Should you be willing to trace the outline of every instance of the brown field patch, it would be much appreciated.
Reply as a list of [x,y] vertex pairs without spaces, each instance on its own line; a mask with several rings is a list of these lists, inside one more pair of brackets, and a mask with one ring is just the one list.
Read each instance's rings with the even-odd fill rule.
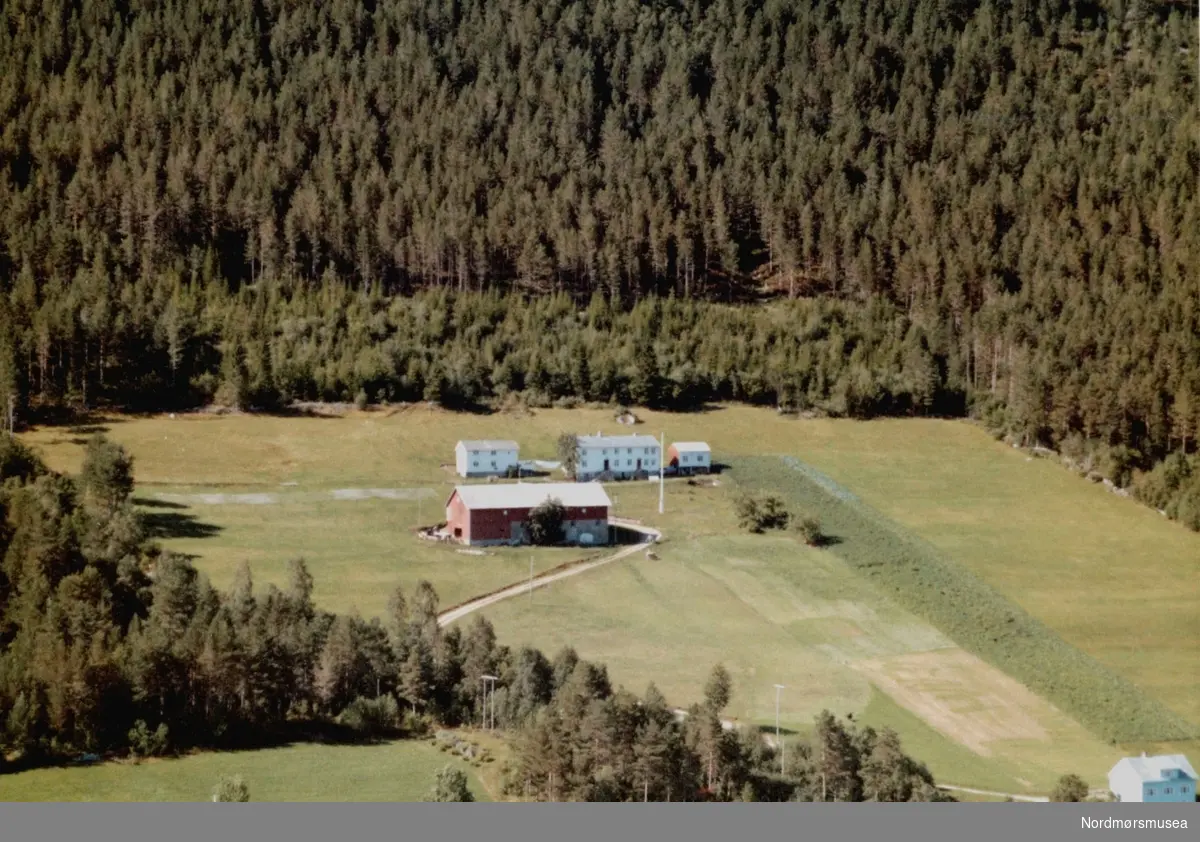
[[1057,718],[1053,708],[1022,685],[969,653],[957,648],[858,661],[851,664],[901,705],[919,716],[938,730],[982,756],[992,756],[991,743],[1009,740],[1049,741],[1049,735],[1045,723]]

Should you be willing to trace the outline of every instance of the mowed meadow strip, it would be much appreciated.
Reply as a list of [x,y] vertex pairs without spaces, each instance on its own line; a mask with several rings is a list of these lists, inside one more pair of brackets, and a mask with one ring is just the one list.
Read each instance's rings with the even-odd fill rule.
[[1157,742],[1193,739],[1200,735],[1200,728],[1064,640],[1056,633],[965,568],[942,556],[936,548],[911,534],[792,456],[766,456],[738,459],[735,468],[740,485],[750,490],[774,492],[784,497],[792,507],[820,517],[824,532],[833,538],[828,551],[833,552],[912,612],[940,630],[957,644],[999,668],[1063,710],[1100,737],[1114,743]]

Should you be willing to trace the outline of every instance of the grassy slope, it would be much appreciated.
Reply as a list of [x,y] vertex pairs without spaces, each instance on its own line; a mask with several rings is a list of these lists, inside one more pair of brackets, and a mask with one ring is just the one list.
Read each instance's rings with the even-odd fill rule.
[[[1190,715],[1200,703],[1200,589],[1197,585],[1200,539],[1128,500],[1121,500],[1044,461],[1030,461],[967,424],[936,421],[795,421],[750,408],[735,407],[688,415],[647,414],[639,432],[666,430],[668,440],[710,440],[718,459],[788,451],[839,479],[870,504],[943,549],[1076,645]],[[287,482],[299,489],[422,486],[448,492],[454,478],[440,466],[452,460],[452,442],[461,437],[516,437],[525,457],[551,458],[560,431],[619,431],[607,410],[542,411],[526,416],[469,416],[414,409],[394,414],[353,414],[345,419],[214,418],[149,418],[114,422],[109,432],[138,456],[139,495],[161,491],[273,490]],[[173,539],[168,545],[201,555],[197,563],[220,583],[240,558],[252,559],[258,580],[279,579],[287,556],[303,548],[318,580],[318,599],[330,607],[354,606],[374,614],[386,598],[376,583],[407,578],[407,567],[424,552],[397,524],[416,520],[411,502],[374,501],[335,504],[346,509],[193,507],[186,512],[225,528],[214,537]],[[721,506],[698,517],[677,499],[680,486],[670,486],[666,516],[655,515],[656,492],[647,486],[619,485],[612,489],[619,513],[660,522],[671,536],[663,557],[689,540],[729,534],[732,519]],[[593,617],[563,609],[562,621],[578,631],[571,639],[598,641],[636,670],[616,677],[637,688],[644,676],[670,683],[669,671],[645,669],[637,651],[624,652],[612,634],[628,625],[620,616]],[[695,646],[713,647],[722,610],[690,612],[681,648],[663,647],[664,660],[695,665],[696,676],[679,682],[679,698],[692,699],[712,660],[693,654]],[[443,554],[424,565],[449,601],[480,583],[480,563],[504,560]],[[71,470],[79,465],[81,437],[60,428],[28,434],[54,467]],[[874,700],[860,684],[836,678],[836,671],[823,673],[829,702]],[[660,592],[678,601],[715,587],[711,576],[664,583]],[[538,601],[593,584],[589,575],[538,593]],[[618,601],[633,610],[651,589],[628,587]],[[770,646],[749,633],[744,651],[756,657]],[[955,783],[997,787],[975,774]],[[935,732],[926,744],[955,747]],[[527,571],[527,555],[507,563]],[[322,583],[323,571],[335,572],[338,581]],[[659,629],[652,611],[641,621]],[[904,732],[909,743],[917,737],[911,724]],[[594,576],[618,576],[618,568]]]
[[1200,537],[1133,501],[1122,499],[1079,478],[1050,461],[1034,459],[990,439],[982,431],[961,423],[884,421],[867,424],[823,422],[809,425],[793,452],[853,490],[863,500],[938,547],[1059,633],[1063,638],[1152,693],[1194,722],[1200,721]]
[[0,801],[208,801],[220,776],[240,774],[248,783],[253,801],[420,801],[430,789],[437,771],[450,762],[467,772],[470,788],[478,801],[490,800],[475,770],[463,761],[455,761],[426,742],[403,741],[367,746],[296,745],[284,748],[230,753],[201,753],[178,759],[157,760],[140,764],[106,763],[88,767],[48,768],[0,777]]
[[[640,693],[652,680],[669,699],[681,704],[699,697],[712,664],[723,661],[733,674],[735,693],[728,714],[741,722],[774,724],[774,682],[786,684],[781,711],[782,727],[802,733],[821,709],[855,714],[872,725],[895,727],[914,754],[926,761],[941,780],[1006,791],[1045,790],[1062,771],[1076,770],[1095,778],[1108,770],[1116,754],[1073,722],[1042,703],[1027,713],[1048,733],[1046,741],[1003,740],[989,743],[990,757],[979,756],[928,725],[873,688],[870,676],[856,667],[861,659],[917,652],[958,652],[943,636],[889,602],[832,554],[801,547],[788,538],[750,536],[733,538],[713,537],[663,544],[657,562],[637,557],[536,593],[532,606],[524,598],[493,606],[485,612],[509,645],[532,644],[551,652],[569,642],[584,656],[608,663],[613,679]],[[961,674],[962,685],[941,697],[955,706],[971,705],[988,689],[972,683],[973,675]]]
[[[460,554],[453,548],[415,540],[413,528],[444,518],[444,501],[456,483],[453,473],[440,467],[453,459],[453,442],[471,434],[470,417],[419,411],[407,414],[365,413],[346,419],[194,416],[112,419],[100,425],[135,454],[136,500],[162,537],[163,546],[192,556],[219,589],[229,586],[240,563],[249,562],[256,581],[284,584],[288,559],[304,556],[315,578],[315,597],[327,610],[357,610],[368,616],[384,612],[390,592],[398,583],[410,588],[423,577],[434,583],[445,607],[527,576],[531,555],[538,571],[581,557],[579,550],[557,549],[518,550],[494,549],[486,558]],[[62,428],[44,428],[26,436],[56,469],[76,472],[81,461],[85,436]],[[313,493],[348,488],[427,489],[424,500],[311,500]],[[206,505],[190,499],[164,506],[156,496],[212,494],[275,494],[279,503]],[[553,454],[554,431],[543,435],[546,456]]]
[[[184,510],[167,510],[170,515],[186,514],[219,529],[212,537],[178,537],[162,541],[167,548],[192,555],[218,588],[227,588],[242,561],[249,563],[256,582],[285,582],[288,559],[304,556],[315,579],[314,597],[323,607],[337,611],[357,610],[367,616],[381,614],[394,587],[400,583],[409,589],[423,578],[433,583],[445,608],[527,576],[532,555],[537,571],[588,555],[591,550],[490,548],[486,557],[459,553],[455,547],[415,539],[412,526],[417,520],[416,502],[377,499],[352,501],[288,502],[286,491],[279,496],[284,502],[267,505],[190,505]],[[422,503],[424,519],[434,523],[444,513],[442,497]],[[151,518],[162,516],[163,509],[142,507]],[[148,499],[142,490],[138,499]]]
[[914,613],[942,631],[967,650],[993,664],[1070,713],[1101,736],[1122,741],[1176,739],[1195,735],[1196,729],[1141,689],[1073,646],[972,573],[855,500],[840,499],[846,495],[824,477],[810,478],[804,465],[791,457],[755,457],[739,462],[743,479],[762,489],[781,493],[793,508],[818,514],[826,530],[840,540],[830,550]]

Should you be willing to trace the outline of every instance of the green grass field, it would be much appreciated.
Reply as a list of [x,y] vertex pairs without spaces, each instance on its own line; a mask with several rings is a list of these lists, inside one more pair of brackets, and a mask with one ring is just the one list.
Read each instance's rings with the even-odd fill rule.
[[[801,731],[821,707],[897,727],[909,748],[947,782],[987,789],[1044,791],[1060,772],[1077,771],[1097,785],[1119,749],[1101,743],[1062,713],[966,653],[895,604],[830,552],[811,551],[788,539],[738,536],[731,505],[740,460],[766,453],[792,454],[829,475],[868,504],[972,572],[1072,645],[1195,722],[1200,719],[1200,538],[1132,501],[1119,498],[1046,460],[1030,459],[967,423],[930,420],[847,421],[787,419],[767,410],[731,406],[687,415],[644,413],[638,432],[666,432],[667,440],[709,440],[717,460],[735,466],[716,489],[668,483],[666,514],[657,515],[657,489],[650,484],[611,485],[616,513],[660,526],[667,536],[656,562],[639,556],[536,592],[532,612],[522,599],[488,610],[508,644],[575,645],[583,656],[607,662],[615,680],[639,692],[651,678],[680,705],[695,699],[711,665],[722,659],[735,676],[734,715],[745,721],[774,722],[774,682],[787,684],[784,719]],[[206,493],[275,494],[278,502],[265,505],[207,505],[186,497],[183,509],[154,506],[167,547],[191,554],[220,587],[242,560],[250,561],[257,581],[282,582],[285,561],[303,554],[315,576],[317,601],[328,608],[380,612],[392,585],[430,578],[448,605],[527,574],[526,550],[475,558],[417,541],[410,530],[420,520],[432,523],[456,479],[447,467],[457,438],[517,438],[524,458],[551,458],[560,432],[624,432],[605,410],[545,410],[522,414],[462,415],[416,407],[398,411],[354,412],[342,419],[190,416],[117,419],[105,425],[137,458],[138,499]],[[49,427],[25,435],[56,469],[76,470],[82,454],[83,432]],[[419,517],[415,500],[320,500],[331,489],[429,488]],[[571,556],[538,552],[535,565],[546,568]]]
[[892,421],[866,422],[817,422],[798,424],[805,430],[788,451],[830,475],[868,503],[942,550],[1058,632],[1064,639],[1149,691],[1193,721],[1200,721],[1200,537],[1132,500],[1121,498],[1078,477],[1049,460],[1035,459],[997,442],[975,427],[953,421]]
[[[326,609],[338,611],[357,610],[368,617],[383,613],[392,590],[399,584],[410,589],[423,578],[434,584],[445,608],[527,576],[531,556],[538,571],[588,555],[588,551],[563,548],[489,548],[484,556],[462,554],[456,547],[416,539],[414,532],[419,510],[416,501],[379,499],[351,500],[317,499],[285,489],[275,496],[281,502],[266,504],[188,502],[183,508],[165,508],[144,490],[138,490],[139,508],[152,526],[159,523],[163,546],[190,555],[218,588],[228,588],[240,563],[248,561],[256,582],[284,583],[288,559],[304,557],[315,577],[314,598]],[[444,498],[440,495],[422,501],[422,519],[433,524],[444,516]],[[176,495],[185,496],[190,489],[170,488]],[[223,493],[246,491],[222,486]]]
[[475,769],[463,761],[455,760],[424,741],[400,741],[366,746],[348,746],[304,744],[274,749],[220,753],[200,753],[177,759],[154,760],[141,763],[105,763],[85,767],[45,768],[0,777],[0,801],[95,801],[124,802],[207,801],[222,775],[241,775],[250,788],[252,802],[345,801],[420,801],[431,788],[437,771],[449,763],[467,772],[471,791],[479,802],[491,800]]
[[[531,644],[551,652],[569,642],[584,656],[607,663],[613,678],[639,694],[652,680],[669,699],[681,705],[699,698],[710,668],[720,661],[730,669],[736,690],[727,715],[743,723],[774,724],[774,683],[786,684],[780,713],[783,728],[803,733],[821,709],[895,728],[914,755],[928,763],[940,781],[1010,792],[1047,791],[1059,774],[1070,768],[1099,780],[1119,755],[1047,703],[970,657],[931,627],[897,607],[829,552],[802,547],[790,538],[747,536],[706,538],[663,544],[654,561],[638,556],[535,593],[532,606],[522,598],[486,609],[501,639],[511,644]],[[898,679],[907,710],[877,686]]]
[[1124,742],[1186,739],[1197,736],[1197,729],[1145,691],[1069,643],[965,567],[943,556],[939,550],[860,502],[852,493],[793,457],[747,457],[738,463],[744,483],[782,495],[792,509],[818,515],[826,532],[835,538],[828,552],[837,556],[893,599],[947,635],[955,643],[1000,669],[1053,703],[1104,738]]

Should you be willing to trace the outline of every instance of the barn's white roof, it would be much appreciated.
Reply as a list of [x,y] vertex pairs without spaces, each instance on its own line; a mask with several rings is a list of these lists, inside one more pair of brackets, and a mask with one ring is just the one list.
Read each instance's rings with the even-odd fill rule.
[[581,448],[612,447],[659,447],[659,440],[652,436],[635,434],[623,435],[598,435],[593,436],[587,435],[578,437],[578,443]]
[[704,442],[675,442],[672,446],[679,452],[702,452],[706,453],[710,452],[710,448],[708,444]]
[[567,507],[611,507],[611,502],[602,485],[597,482],[565,483],[496,483],[457,486],[455,491],[470,510],[483,510],[513,508],[533,508],[551,499],[556,499]]
[[480,451],[503,450],[518,450],[518,442],[510,440],[464,440],[459,442],[469,452]]
[[1116,766],[1126,765],[1130,768],[1146,783],[1165,781],[1164,773],[1169,770],[1178,769],[1192,779],[1197,781],[1197,773],[1183,754],[1172,755],[1129,757],[1122,759]]

